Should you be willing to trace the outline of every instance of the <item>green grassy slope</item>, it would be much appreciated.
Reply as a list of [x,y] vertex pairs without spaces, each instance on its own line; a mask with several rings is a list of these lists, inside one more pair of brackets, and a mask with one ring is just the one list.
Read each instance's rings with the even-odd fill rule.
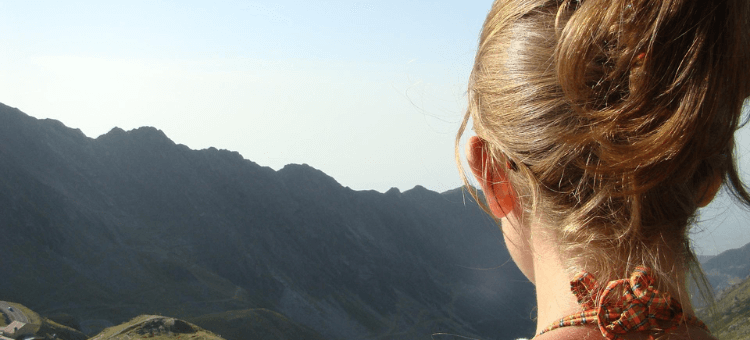
[[64,340],[86,340],[89,338],[79,331],[70,327],[60,324],[47,318],[43,318],[41,327],[37,333],[37,335],[44,336],[49,339],[55,338],[52,335],[54,334],[57,339]]
[[141,315],[125,323],[108,328],[90,339],[93,340],[110,340],[131,339],[148,338],[154,340],[188,339],[203,340],[225,340],[217,335],[184,321],[172,318],[154,315]]
[[241,310],[210,314],[190,319],[190,321],[204,328],[212,330],[229,339],[242,339],[248,335],[252,335],[254,340],[274,340],[297,339],[324,340],[323,336],[311,329],[290,320],[281,314],[265,309],[249,309],[245,310]]
[[716,315],[711,316],[703,315],[702,317],[706,322],[715,337],[722,340],[731,340],[750,339],[750,279],[746,278],[744,281],[729,288],[723,292],[716,303]]

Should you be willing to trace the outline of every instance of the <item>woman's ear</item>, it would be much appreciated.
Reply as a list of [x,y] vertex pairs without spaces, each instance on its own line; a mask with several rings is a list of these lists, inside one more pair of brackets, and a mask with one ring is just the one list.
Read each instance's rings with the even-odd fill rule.
[[704,207],[708,205],[713,199],[717,193],[721,186],[722,182],[722,176],[717,174],[708,183],[703,186],[702,194],[698,204],[699,207]]
[[516,202],[516,195],[507,179],[506,168],[501,166],[497,166],[487,152],[487,146],[485,141],[476,136],[474,136],[469,139],[466,152],[467,160],[474,176],[480,184],[488,205],[491,211],[496,218],[501,218],[505,217],[514,209]]

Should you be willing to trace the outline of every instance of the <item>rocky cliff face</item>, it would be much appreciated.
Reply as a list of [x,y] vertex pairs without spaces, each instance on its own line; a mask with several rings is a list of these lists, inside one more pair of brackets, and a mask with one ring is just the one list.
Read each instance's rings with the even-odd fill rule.
[[83,322],[119,323],[141,314],[159,314],[187,318],[230,311],[262,308],[279,314],[332,340],[384,336],[390,339],[429,339],[432,333],[445,332],[486,339],[501,339],[532,335],[533,288],[513,264],[504,247],[500,231],[484,213],[459,190],[437,193],[418,187],[402,193],[394,188],[386,193],[350,190],[320,171],[306,165],[290,165],[278,171],[248,161],[235,152],[212,149],[195,151],[176,144],[156,128],[142,128],[126,132],[117,128],[94,140],[54,120],[37,120],[0,103],[0,231],[3,235],[0,290],[6,298],[22,303],[43,314],[64,312],[75,316]]

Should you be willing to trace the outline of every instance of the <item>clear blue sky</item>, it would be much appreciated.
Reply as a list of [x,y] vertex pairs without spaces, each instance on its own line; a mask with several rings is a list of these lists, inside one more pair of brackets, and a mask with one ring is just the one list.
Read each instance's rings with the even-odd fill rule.
[[[127,130],[146,125],[160,128],[174,141],[196,149],[214,147],[236,151],[256,163],[278,169],[289,163],[308,163],[337,179],[341,184],[358,190],[371,189],[383,191],[395,186],[404,191],[418,184],[440,192],[461,185],[453,159],[453,141],[465,104],[465,89],[481,24],[492,1],[202,1],[6,1],[0,2],[0,101],[38,118],[54,118],[95,138],[116,126]],[[749,216],[715,210],[697,241],[702,253],[713,253],[750,242],[750,228],[739,226]],[[725,221],[734,216],[741,222]]]

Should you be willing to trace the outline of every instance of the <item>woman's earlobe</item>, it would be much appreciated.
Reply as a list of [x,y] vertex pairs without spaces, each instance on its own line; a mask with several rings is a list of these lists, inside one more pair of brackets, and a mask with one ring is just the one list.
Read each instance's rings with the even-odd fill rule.
[[508,169],[496,166],[495,161],[488,155],[486,142],[478,137],[474,136],[469,139],[466,152],[467,160],[473,174],[479,183],[484,194],[488,206],[493,214],[497,218],[501,218],[505,217],[514,209],[516,201],[516,195],[507,179],[507,173]]
[[715,196],[718,192],[720,188],[722,183],[723,183],[722,176],[718,174],[713,178],[704,186],[702,191],[700,200],[698,202],[698,207],[705,207],[713,200]]

